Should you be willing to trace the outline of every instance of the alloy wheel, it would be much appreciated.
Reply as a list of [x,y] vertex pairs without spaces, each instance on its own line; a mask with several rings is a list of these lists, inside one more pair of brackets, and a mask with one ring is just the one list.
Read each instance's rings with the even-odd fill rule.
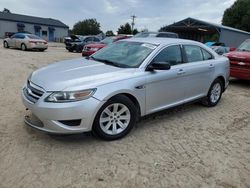
[[221,87],[220,83],[215,83],[217,84],[214,84],[212,89],[211,92],[210,99],[212,103],[216,103],[220,98],[221,94]]
[[115,135],[119,134],[125,130],[128,126],[130,122],[131,118],[130,109],[129,111],[128,107],[123,104],[119,103],[113,103],[105,108],[102,112],[99,119],[99,123],[102,130],[103,131],[107,134],[110,135]]

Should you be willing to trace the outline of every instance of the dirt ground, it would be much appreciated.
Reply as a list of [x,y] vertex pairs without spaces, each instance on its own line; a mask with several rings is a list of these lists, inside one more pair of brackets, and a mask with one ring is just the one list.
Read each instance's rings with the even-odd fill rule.
[[80,57],[80,54],[67,52],[62,45],[52,44],[46,52],[25,52],[13,49],[4,49],[1,43],[0,50],[0,174],[0,188],[31,187],[39,188],[70,187],[82,187],[95,188],[104,187],[113,188],[125,187],[132,188],[149,187],[153,188],[162,187],[188,187],[192,188],[205,187],[233,188],[240,187],[250,188],[250,82],[232,80],[228,89],[224,94],[220,103],[215,108],[207,108],[197,104],[186,105],[147,117],[140,121],[128,136],[118,141],[106,142],[93,137],[89,134],[65,136],[51,136],[27,127],[22,121],[25,114],[25,109],[21,102],[20,95],[21,88],[29,74],[35,69],[60,60]]

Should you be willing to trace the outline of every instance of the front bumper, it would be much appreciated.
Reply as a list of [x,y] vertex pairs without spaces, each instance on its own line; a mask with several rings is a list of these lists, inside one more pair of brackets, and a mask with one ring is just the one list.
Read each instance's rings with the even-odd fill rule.
[[[54,103],[44,102],[44,99],[50,94],[45,93],[37,102],[33,103],[26,98],[22,90],[22,100],[25,107],[30,110],[32,114],[36,117],[36,121],[32,121],[30,116],[25,116],[25,123],[32,127],[46,132],[60,134],[65,134],[80,133],[89,131],[92,129],[92,125],[97,112],[104,103],[104,101],[100,101],[92,97],[88,99],[82,101],[66,103]],[[66,121],[77,120],[81,120],[79,125],[75,126],[69,126],[61,122]]]
[[249,67],[248,69],[246,68],[230,67],[230,76],[235,78],[247,80],[250,80],[250,71]]

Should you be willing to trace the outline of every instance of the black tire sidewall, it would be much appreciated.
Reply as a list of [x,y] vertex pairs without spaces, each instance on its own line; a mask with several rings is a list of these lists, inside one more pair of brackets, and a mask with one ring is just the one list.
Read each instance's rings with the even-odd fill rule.
[[[137,116],[137,111],[136,107],[132,101],[127,97],[122,95],[118,95],[120,96],[116,96],[107,101],[99,110],[95,118],[92,129],[94,133],[94,135],[96,135],[102,139],[107,140],[114,140],[119,139],[123,137],[129,133],[134,126],[136,122]],[[105,108],[114,103],[120,103],[124,105],[129,109],[131,116],[131,118],[129,124],[126,129],[122,132],[116,135],[111,135],[107,134],[101,129],[99,121],[101,113],[102,113]]]

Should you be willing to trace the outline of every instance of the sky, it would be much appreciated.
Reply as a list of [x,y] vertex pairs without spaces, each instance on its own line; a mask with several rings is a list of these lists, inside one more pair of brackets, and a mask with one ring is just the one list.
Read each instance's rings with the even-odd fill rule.
[[5,8],[9,9],[12,13],[29,15],[34,16],[57,19],[61,21],[72,28],[75,23],[89,18],[96,18],[100,25],[103,32],[110,30],[117,31],[119,27],[127,22],[131,23],[131,16],[136,14],[135,26],[138,30],[147,29],[150,31],[157,31],[163,26],[168,25],[186,18],[190,17],[214,23],[221,24],[222,17],[225,9],[229,8],[236,0],[211,0],[207,1],[201,0],[129,0],[62,0],[58,1],[52,0],[0,0],[0,12]]

